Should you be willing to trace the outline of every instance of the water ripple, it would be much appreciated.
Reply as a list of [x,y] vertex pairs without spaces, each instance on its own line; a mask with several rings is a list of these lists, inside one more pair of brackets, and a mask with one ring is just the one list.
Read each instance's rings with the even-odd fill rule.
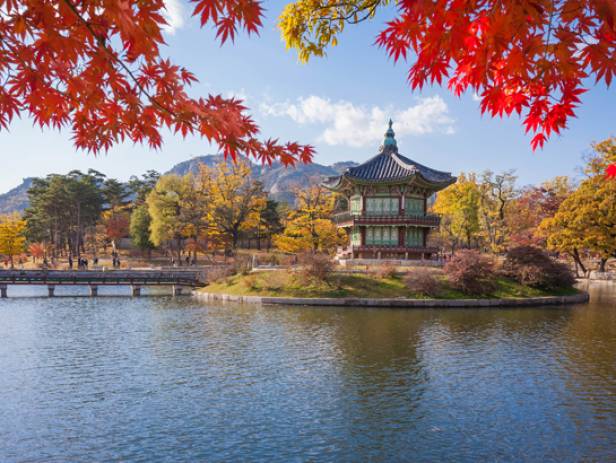
[[189,298],[17,298],[0,301],[0,462],[96,462],[253,461],[276,462],[305,461],[616,461],[616,290],[603,287],[594,288],[592,305],[559,309],[484,310],[402,310],[274,308],[247,306],[205,306]]

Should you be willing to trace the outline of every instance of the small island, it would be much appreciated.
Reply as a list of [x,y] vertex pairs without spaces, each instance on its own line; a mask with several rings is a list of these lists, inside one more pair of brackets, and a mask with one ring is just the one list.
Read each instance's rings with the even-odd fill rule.
[[[198,293],[208,298],[245,302],[320,305],[404,306],[409,307],[486,305],[490,306],[537,305],[587,302],[588,296],[573,287],[575,280],[568,266],[551,258],[545,251],[533,246],[510,247],[506,252],[489,255],[477,249],[458,250],[446,259],[438,258],[439,248],[429,244],[434,231],[438,229],[442,217],[429,212],[429,205],[440,191],[456,183],[456,177],[417,162],[399,153],[391,119],[383,141],[377,154],[366,161],[322,182],[321,186],[335,195],[337,208],[331,215],[324,213],[321,219],[316,217],[316,201],[305,200],[306,217],[297,217],[297,226],[287,226],[287,232],[275,240],[279,248],[299,256],[299,263],[274,270],[239,268],[209,278],[210,284]],[[334,257],[333,244],[338,244]]]
[[520,267],[520,250],[516,256],[510,253],[500,264],[472,251],[461,252],[442,268],[428,266],[398,267],[385,263],[353,268],[337,268],[325,256],[309,255],[303,257],[303,262],[293,269],[259,270],[245,271],[226,276],[220,276],[208,285],[196,292],[197,296],[212,300],[272,304],[395,307],[448,307],[483,306],[505,307],[509,306],[574,304],[588,301],[588,294],[575,288],[574,281],[563,268],[531,248],[526,248],[523,259],[532,254],[538,265]]
[[[398,298],[421,299],[466,299],[471,297],[449,283],[442,271],[435,271],[442,285],[432,297],[421,291],[410,288],[406,284],[404,274],[391,274],[386,276],[370,273],[361,273],[353,274],[345,272],[333,273],[328,282],[311,281],[307,282],[302,277],[301,272],[292,272],[271,270],[254,272],[244,275],[238,274],[213,283],[199,290],[203,292],[234,295],[309,298]],[[575,295],[581,292],[573,287],[548,290],[529,287],[507,278],[499,277],[495,279],[494,289],[488,293],[476,296],[472,298],[520,298]]]

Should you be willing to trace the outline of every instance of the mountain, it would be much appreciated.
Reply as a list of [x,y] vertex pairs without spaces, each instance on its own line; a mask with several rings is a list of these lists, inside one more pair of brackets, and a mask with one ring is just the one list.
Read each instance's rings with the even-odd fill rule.
[[[350,167],[357,166],[357,163],[350,161],[336,163],[330,166],[314,163],[297,165],[296,167],[286,167],[279,163],[264,166],[251,162],[252,176],[262,182],[265,188],[275,200],[291,203],[295,200],[293,190],[306,188],[321,181],[325,177],[338,175]],[[4,194],[0,195],[0,214],[6,214],[14,211],[21,212],[28,206],[27,190],[31,187],[33,178],[26,178],[20,185]],[[221,155],[204,155],[174,165],[167,173],[182,175],[189,173],[198,173],[200,163],[212,167],[225,158]]]
[[21,184],[6,193],[0,195],[0,214],[8,214],[14,212],[23,212],[28,205],[28,198],[27,191],[31,186],[34,178],[25,178]]
[[[326,177],[338,175],[345,170],[359,164],[350,161],[336,163],[331,166],[326,166],[318,163],[302,164],[295,166],[286,167],[279,163],[274,163],[270,165],[260,165],[251,162],[252,176],[261,181],[272,198],[279,201],[294,202],[293,190],[298,188],[302,189],[318,183]],[[221,155],[207,155],[193,158],[175,165],[168,173],[183,175],[190,173],[198,173],[200,164],[204,164],[211,168],[225,158]]]

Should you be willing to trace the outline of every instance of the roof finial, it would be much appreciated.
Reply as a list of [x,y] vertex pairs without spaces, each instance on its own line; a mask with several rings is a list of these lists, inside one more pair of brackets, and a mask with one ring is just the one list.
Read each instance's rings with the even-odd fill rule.
[[395,149],[397,149],[397,143],[395,137],[395,133],[392,127],[393,126],[393,122],[390,118],[389,121],[388,125],[389,125],[388,129],[385,134],[385,137],[383,145],[384,148],[391,147]]

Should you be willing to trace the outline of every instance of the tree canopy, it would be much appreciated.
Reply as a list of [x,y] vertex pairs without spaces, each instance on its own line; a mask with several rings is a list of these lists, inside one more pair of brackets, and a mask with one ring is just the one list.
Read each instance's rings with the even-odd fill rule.
[[612,138],[594,145],[596,155],[591,158],[585,169],[588,178],[584,180],[574,192],[564,200],[553,217],[545,219],[541,224],[541,231],[546,234],[548,247],[556,251],[568,253],[581,265],[579,253],[583,251],[589,251],[599,256],[601,260],[601,271],[610,257],[616,257],[616,195],[616,182],[605,182],[602,173],[607,163],[614,163],[616,159],[616,138]]
[[26,222],[17,214],[11,214],[13,215],[0,216],[0,254],[7,256],[12,268],[14,265],[13,257],[23,252],[24,250],[26,239],[24,234],[26,227]]
[[215,229],[223,240],[227,248],[236,249],[241,231],[258,227],[261,220],[261,212],[267,207],[267,195],[261,183],[252,179],[250,165],[245,160],[232,164],[220,161],[213,169],[201,164],[199,176],[203,190],[207,192],[209,202],[208,217],[209,226]]
[[[293,142],[281,143],[276,139],[259,140],[259,129],[240,100],[215,95],[199,98],[189,97],[187,88],[198,79],[188,70],[173,63],[162,51],[165,4],[164,0],[135,1],[75,0],[30,1],[22,0],[0,0],[0,129],[7,129],[15,116],[28,115],[41,127],[70,127],[76,148],[96,152],[107,150],[116,143],[128,140],[158,148],[162,144],[161,129],[166,128],[183,135],[196,134],[218,145],[224,154],[233,158],[239,153],[269,162],[278,160],[285,164],[292,164],[298,161],[307,162],[312,158],[313,148]],[[193,15],[198,16],[201,26],[213,26],[220,41],[233,40],[239,29],[255,35],[262,24],[263,6],[259,0],[193,0]]]
[[54,253],[60,250],[65,249],[78,256],[83,246],[86,228],[96,225],[102,211],[104,202],[104,176],[98,172],[91,170],[85,174],[79,171],[73,171],[66,175],[50,175],[45,178],[36,178],[28,192],[30,206],[26,209],[24,217],[27,222],[26,236],[30,242],[44,242],[50,244]]
[[274,243],[280,250],[293,253],[304,252],[323,252],[328,253],[333,251],[346,240],[346,234],[342,229],[338,229],[331,219],[335,204],[335,196],[319,186],[313,186],[305,190],[296,191],[297,201],[296,209],[290,212],[284,231],[274,237]]
[[440,232],[445,236],[450,245],[452,250],[461,245],[470,248],[473,244],[473,239],[477,240],[480,229],[480,206],[481,192],[475,175],[460,174],[456,183],[448,187],[437,195],[437,199],[433,207],[434,211],[442,216]]

